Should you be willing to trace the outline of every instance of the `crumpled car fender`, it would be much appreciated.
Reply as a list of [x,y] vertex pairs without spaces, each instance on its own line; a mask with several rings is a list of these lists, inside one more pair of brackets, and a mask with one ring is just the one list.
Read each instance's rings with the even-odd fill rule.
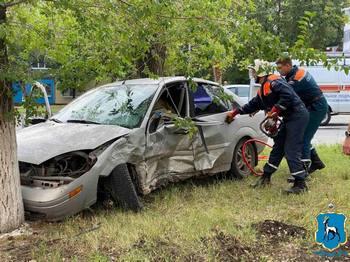
[[113,169],[118,165],[128,163],[133,164],[137,164],[144,160],[145,144],[145,130],[142,128],[136,129],[128,135],[119,139],[114,142],[102,153],[98,157],[99,161],[96,165],[100,163],[104,165],[99,173],[99,175],[104,177],[109,176]]

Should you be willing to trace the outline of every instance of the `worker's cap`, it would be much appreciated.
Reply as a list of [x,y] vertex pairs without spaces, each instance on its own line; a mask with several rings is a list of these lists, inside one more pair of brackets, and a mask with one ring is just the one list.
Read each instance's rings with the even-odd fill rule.
[[250,69],[254,70],[257,76],[258,77],[262,77],[268,75],[269,75],[273,72],[272,67],[269,62],[263,60],[257,59],[254,60],[254,65],[252,65],[248,66],[248,69]]

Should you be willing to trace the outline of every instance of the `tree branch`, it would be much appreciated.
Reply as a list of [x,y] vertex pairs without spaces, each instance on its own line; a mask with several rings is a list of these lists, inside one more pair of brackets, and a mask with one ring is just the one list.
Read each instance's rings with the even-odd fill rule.
[[1,3],[0,5],[1,7],[6,8],[14,6],[28,1],[29,0],[16,0],[16,1]]
[[130,6],[131,6],[133,5],[128,2],[123,0],[117,0],[123,4]]

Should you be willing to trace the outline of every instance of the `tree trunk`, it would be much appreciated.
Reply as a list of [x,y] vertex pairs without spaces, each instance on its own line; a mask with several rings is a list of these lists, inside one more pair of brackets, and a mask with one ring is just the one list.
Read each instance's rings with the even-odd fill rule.
[[214,81],[220,84],[222,84],[222,71],[220,67],[221,66],[215,65],[214,64],[213,69]]
[[150,76],[147,74],[150,73],[159,76],[163,76],[164,74],[164,69],[166,57],[167,53],[166,52],[167,50],[165,45],[161,43],[153,43],[150,48],[145,55],[145,57],[137,62],[137,67],[138,69],[137,76],[141,78]]
[[7,232],[18,227],[23,223],[24,219],[23,203],[22,201],[20,181],[19,171],[17,157],[17,150],[15,128],[15,124],[14,120],[10,121],[8,119],[7,110],[4,110],[3,103],[7,103],[11,101],[3,101],[7,98],[1,97],[0,101],[1,105],[0,114],[0,193],[0,233]]
[[[17,156],[17,151],[15,123],[13,112],[13,106],[11,84],[7,79],[1,79],[0,82],[0,233],[7,232],[19,227],[24,222],[24,213],[21,192],[20,180]],[[6,75],[8,64],[7,50],[5,37],[4,36],[0,38],[0,69],[1,75]],[[6,8],[0,6],[0,24],[4,24],[6,21]]]

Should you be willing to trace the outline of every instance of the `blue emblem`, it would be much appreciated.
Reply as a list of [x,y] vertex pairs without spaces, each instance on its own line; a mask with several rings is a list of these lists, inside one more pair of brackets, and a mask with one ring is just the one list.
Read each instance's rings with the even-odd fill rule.
[[345,226],[346,217],[344,214],[330,213],[320,214],[316,217],[317,225],[317,231],[315,235],[316,242],[322,245],[322,246],[330,251],[332,251],[338,248],[342,245],[346,243],[347,237]]

